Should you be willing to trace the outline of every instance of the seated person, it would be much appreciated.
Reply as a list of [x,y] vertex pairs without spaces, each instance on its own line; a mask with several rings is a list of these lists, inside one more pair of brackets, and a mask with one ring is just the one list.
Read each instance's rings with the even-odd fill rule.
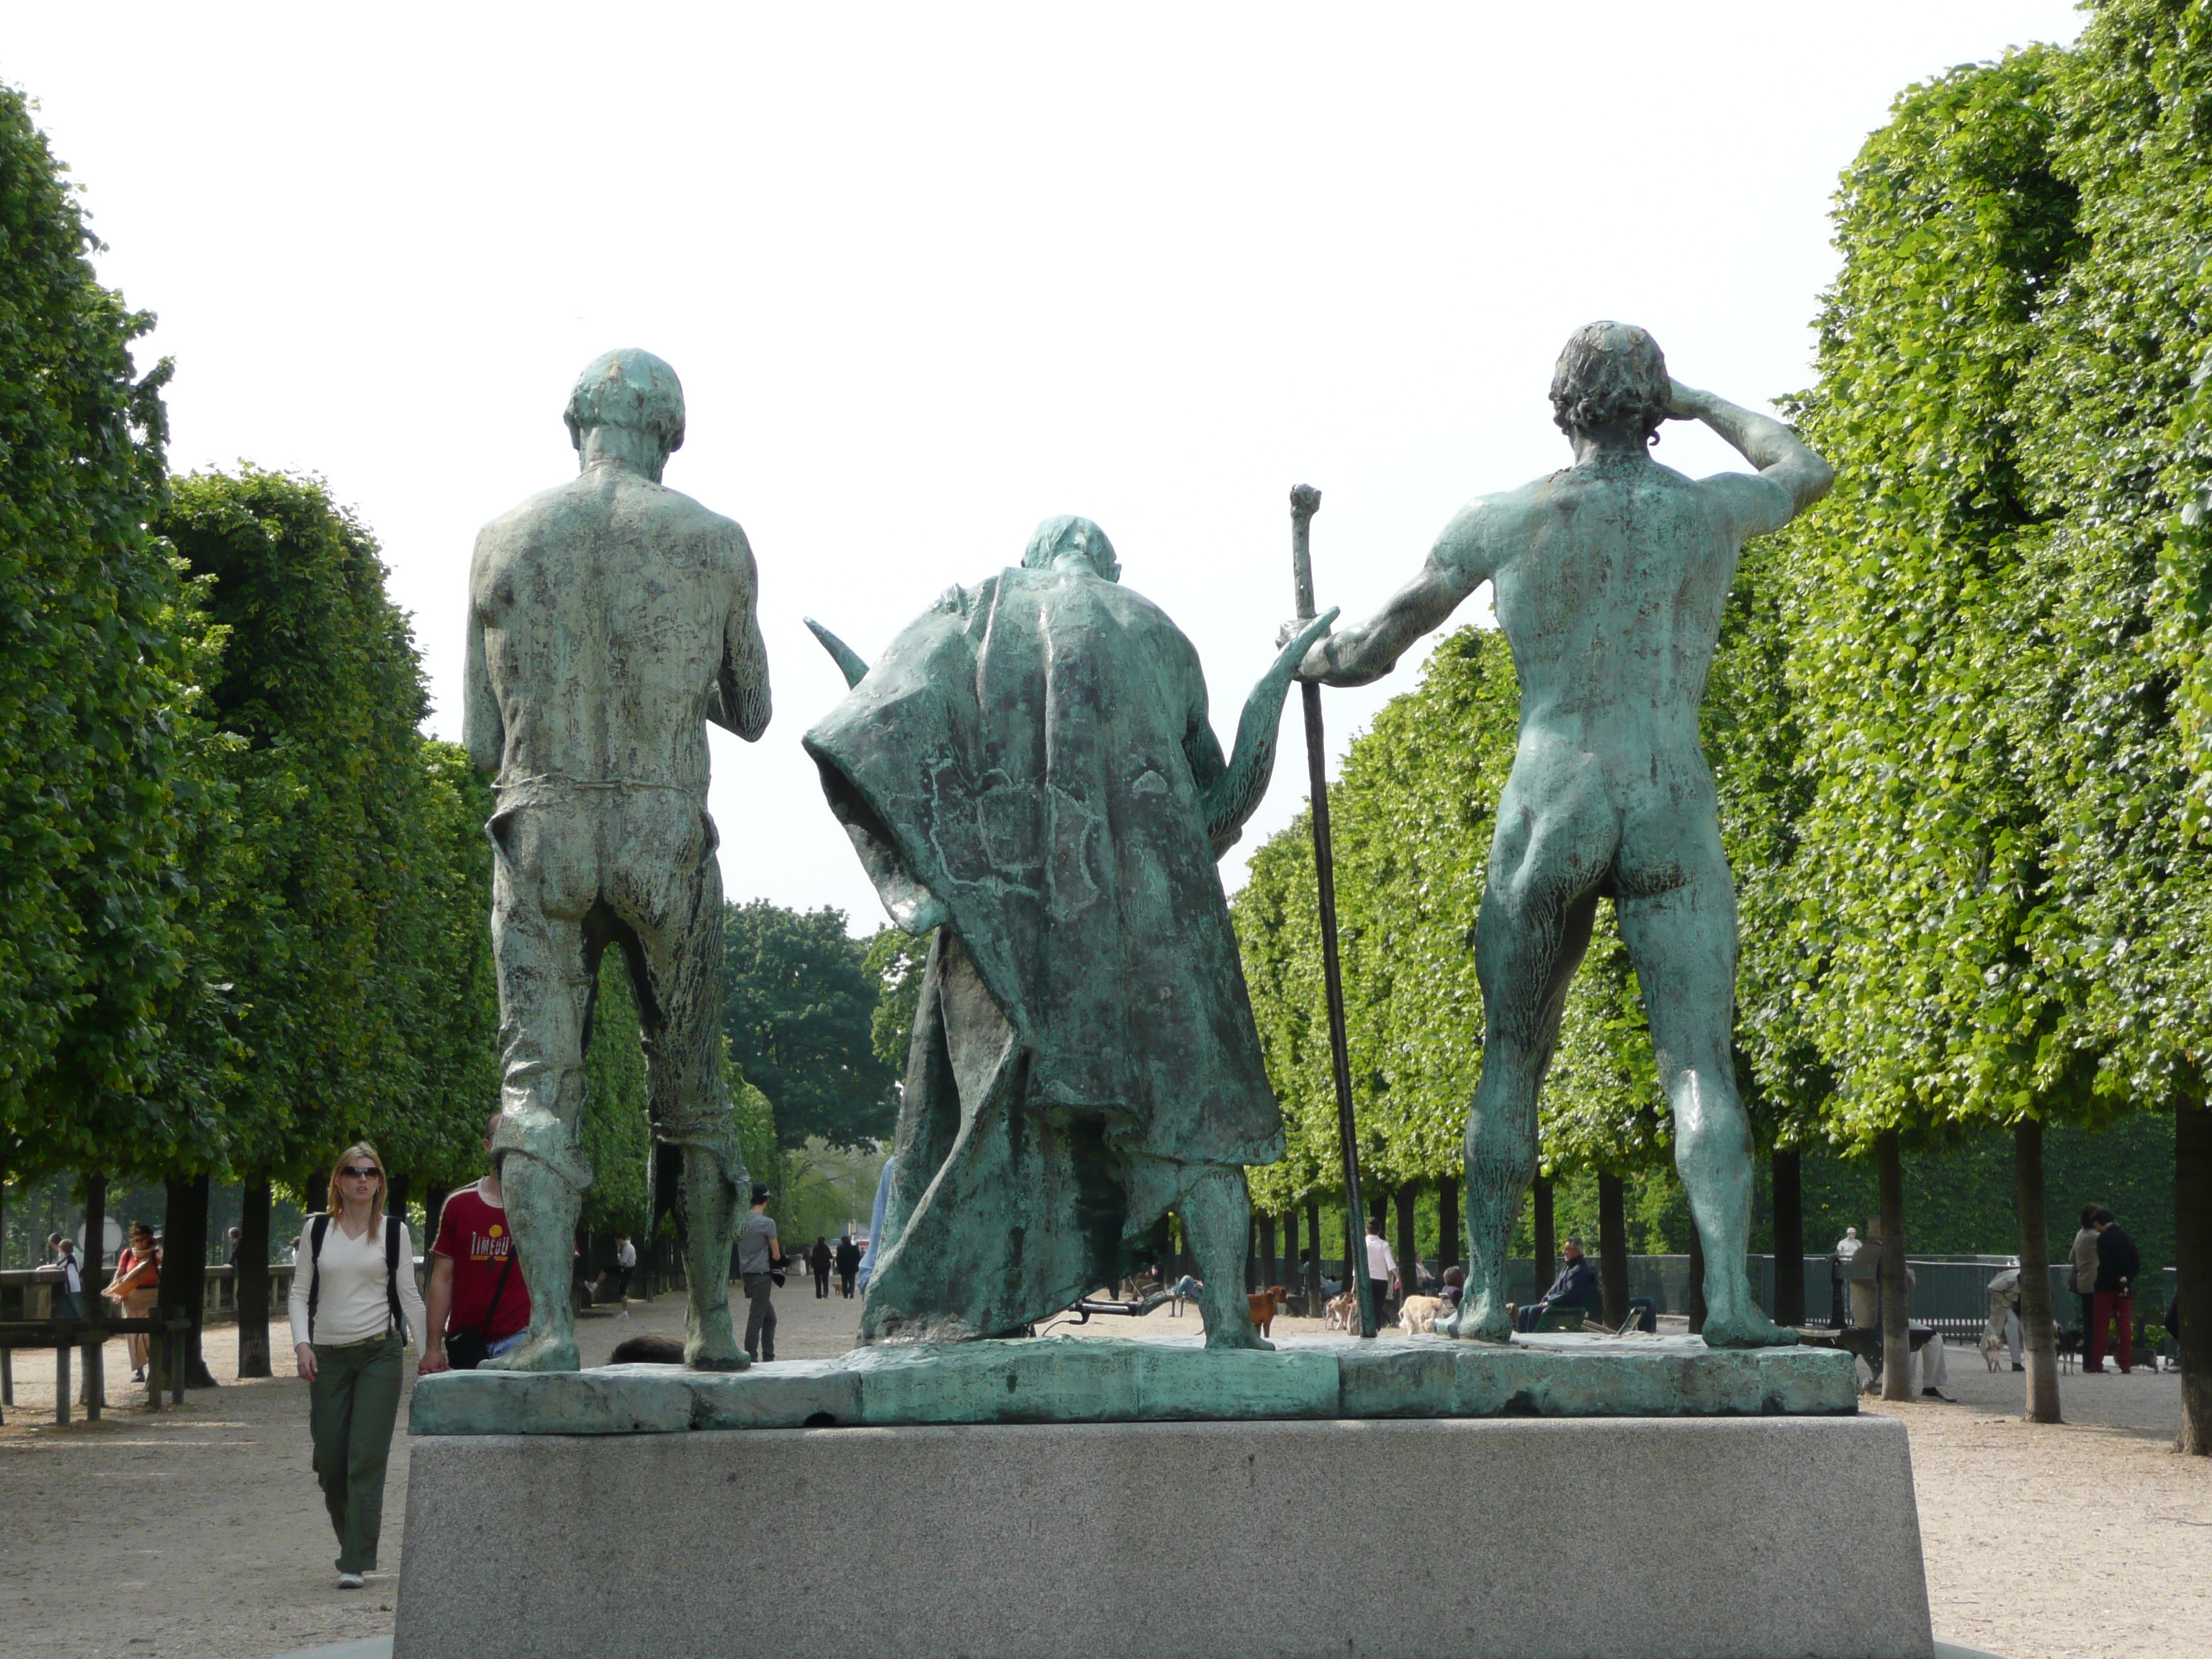
[[1465,1285],[1466,1272],[1463,1267],[1455,1265],[1444,1271],[1439,1297],[1449,1306],[1456,1307],[1460,1303]]
[[1602,1304],[1596,1272],[1583,1255],[1581,1240],[1571,1236],[1565,1243],[1562,1270],[1540,1302],[1519,1309],[1516,1317],[1516,1330],[1534,1333],[1545,1313],[1555,1308],[1579,1308],[1589,1316],[1595,1317]]

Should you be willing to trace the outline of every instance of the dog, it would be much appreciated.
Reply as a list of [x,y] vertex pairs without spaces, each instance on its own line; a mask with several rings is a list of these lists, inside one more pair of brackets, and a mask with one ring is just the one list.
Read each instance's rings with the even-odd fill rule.
[[1441,1297],[1422,1295],[1408,1295],[1401,1304],[1399,1328],[1407,1334],[1434,1333],[1437,1319],[1444,1312],[1445,1305]]
[[2057,1354],[2063,1372],[2073,1372],[2081,1350],[2082,1333],[2079,1328],[2061,1328],[2056,1332],[2055,1341]]
[[1989,1372],[1997,1372],[2004,1369],[2000,1356],[2007,1352],[2005,1339],[1999,1331],[1992,1328],[1986,1328],[1977,1346],[1985,1361]]
[[1358,1317],[1358,1303],[1356,1291],[1347,1291],[1328,1301],[1326,1306],[1325,1328],[1351,1331]]
[[1280,1285],[1273,1285],[1258,1293],[1248,1295],[1247,1298],[1252,1322],[1261,1336],[1264,1338],[1270,1334],[1273,1322],[1286,1299],[1285,1288]]

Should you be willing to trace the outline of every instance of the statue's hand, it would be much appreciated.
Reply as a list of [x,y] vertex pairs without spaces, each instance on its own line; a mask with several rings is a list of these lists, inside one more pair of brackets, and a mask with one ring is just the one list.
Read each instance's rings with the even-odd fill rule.
[[1670,377],[1670,404],[1668,418],[1678,420],[1695,420],[1703,418],[1708,409],[1708,395]]
[[1331,667],[1323,657],[1307,661],[1317,644],[1328,637],[1333,623],[1340,614],[1340,608],[1334,607],[1315,619],[1293,619],[1280,625],[1275,642],[1281,649],[1269,677],[1282,676],[1285,678],[1320,679]]
[[1332,606],[1310,622],[1297,617],[1277,629],[1273,642],[1283,649],[1267,676],[1286,675],[1285,679],[1326,679],[1334,667],[1321,647],[1329,636],[1329,623],[1336,621],[1336,606]]

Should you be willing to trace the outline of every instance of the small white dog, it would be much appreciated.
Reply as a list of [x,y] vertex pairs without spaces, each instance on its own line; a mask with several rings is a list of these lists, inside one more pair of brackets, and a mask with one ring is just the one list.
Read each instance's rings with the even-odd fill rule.
[[1441,1297],[1413,1294],[1403,1298],[1398,1328],[1407,1334],[1434,1333],[1437,1319],[1444,1312],[1445,1305]]
[[1350,1331],[1358,1317],[1357,1292],[1347,1291],[1326,1303],[1325,1328],[1340,1329]]

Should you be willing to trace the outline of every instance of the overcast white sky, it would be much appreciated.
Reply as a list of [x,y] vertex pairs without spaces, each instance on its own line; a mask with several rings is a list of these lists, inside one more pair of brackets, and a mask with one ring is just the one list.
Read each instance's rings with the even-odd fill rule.
[[[843,685],[799,619],[812,613],[869,656],[940,590],[1012,562],[1040,517],[1080,512],[1106,526],[1132,586],[1163,605],[1200,647],[1224,739],[1290,605],[1286,490],[1303,480],[1325,493],[1314,540],[1321,601],[1362,616],[1407,577],[1459,503],[1562,464],[1545,396],[1552,362],[1572,327],[1601,316],[1650,326],[1680,379],[1753,404],[1807,384],[1815,298],[1835,266],[1825,216],[1838,173],[1911,80],[2029,40],[2072,40],[2080,18],[2057,0],[1859,0],[1854,4],[876,6],[73,6],[0,0],[0,76],[27,90],[109,245],[102,274],[161,319],[149,351],[174,356],[173,463],[181,470],[237,461],[316,472],[375,530],[426,658],[438,733],[456,738],[466,563],[477,526],[574,467],[560,415],[577,369],[601,349],[640,345],[671,360],[686,384],[690,432],[666,480],[744,524],[758,556],[777,716],[757,746],[714,732],[714,808],[729,894],[845,908],[860,932],[882,917],[797,741]],[[1305,770],[1293,718],[1273,790],[1224,875],[1303,805]],[[1416,675],[1418,653],[1380,687],[1327,696],[1335,750]],[[1659,458],[1698,474],[1734,460],[1709,434],[1670,425]]]

